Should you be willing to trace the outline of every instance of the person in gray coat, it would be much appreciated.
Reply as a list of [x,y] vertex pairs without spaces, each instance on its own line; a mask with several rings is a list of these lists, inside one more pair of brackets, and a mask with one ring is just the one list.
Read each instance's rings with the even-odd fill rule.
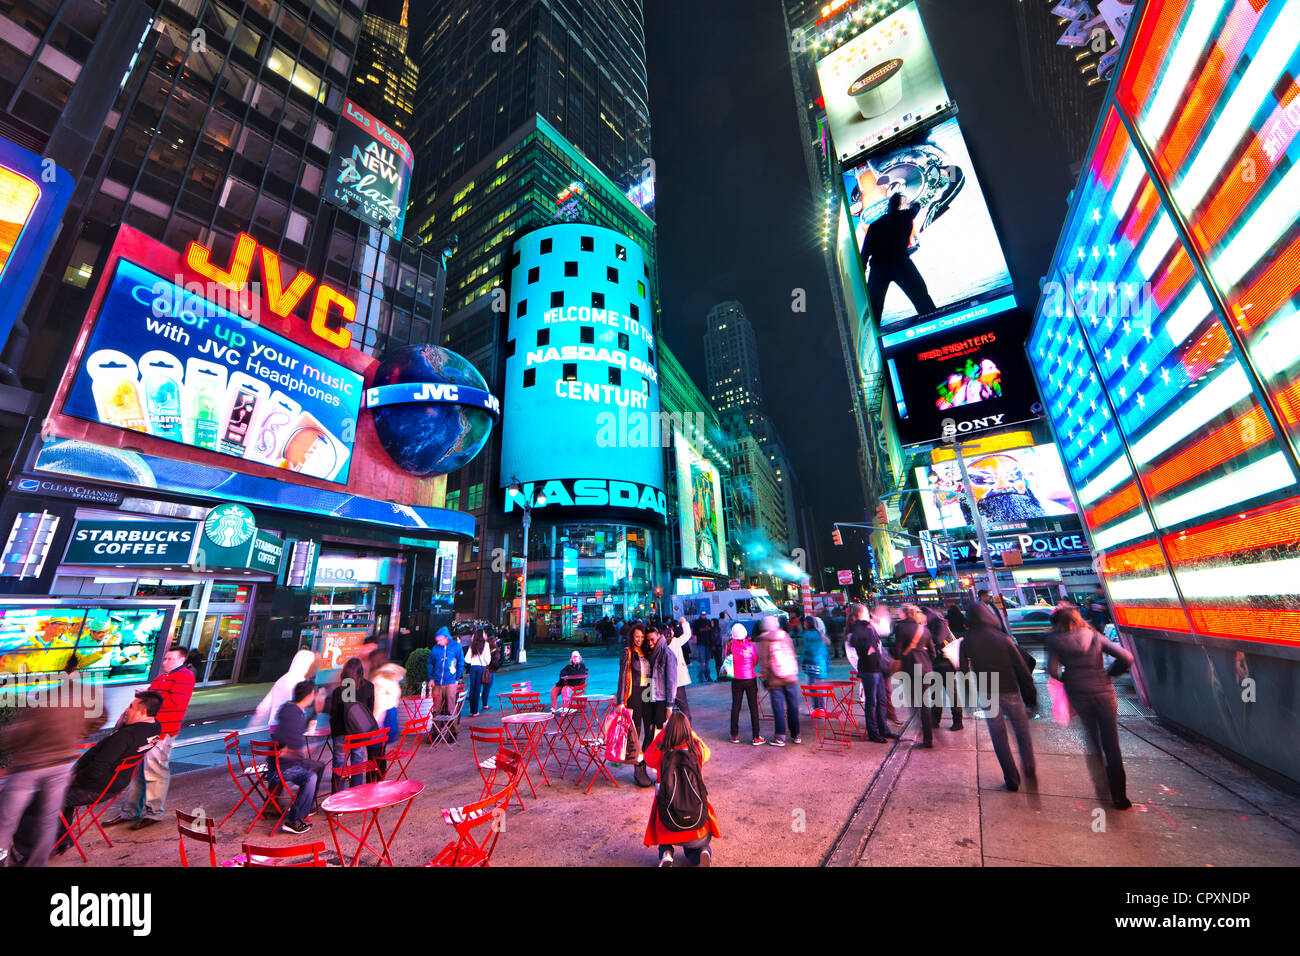
[[967,630],[961,646],[960,657],[961,670],[973,676],[981,694],[980,705],[989,717],[986,722],[1008,791],[1018,791],[1022,780],[1009,744],[1007,725],[1009,721],[1016,736],[1024,778],[1033,783],[1036,779],[1036,764],[1025,701],[1036,701],[1036,692],[1031,675],[1017,646],[1001,628],[997,617],[988,605],[974,602],[966,609]]

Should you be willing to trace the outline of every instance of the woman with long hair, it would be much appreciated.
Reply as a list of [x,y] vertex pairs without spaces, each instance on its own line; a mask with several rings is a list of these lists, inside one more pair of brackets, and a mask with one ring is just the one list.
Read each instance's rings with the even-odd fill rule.
[[[655,738],[645,752],[646,763],[659,773],[660,786],[692,791],[696,783],[702,788],[702,767],[710,758],[709,748],[693,731],[689,720],[680,709],[674,709],[664,728]],[[710,867],[712,860],[710,844],[713,837],[721,836],[716,816],[705,792],[684,793],[681,803],[687,805],[702,799],[705,812],[699,826],[688,830],[670,829],[661,815],[662,795],[657,791],[644,838],[644,845],[658,847],[661,867],[671,867],[674,862],[674,847],[681,845],[690,864]],[[678,799],[672,799],[675,808],[679,805]]]
[[[1106,639],[1086,622],[1075,607],[1063,607],[1053,613],[1046,641],[1048,676],[1063,681],[1071,709],[1082,721],[1089,740],[1089,762],[1094,772],[1104,769],[1114,807],[1122,811],[1133,806],[1126,794],[1126,781],[1118,735],[1117,700],[1111,678],[1105,666],[1103,654],[1108,654],[1126,669],[1133,664],[1133,655],[1126,649]],[[1104,768],[1099,766],[1104,757]]]
[[619,680],[616,699],[632,712],[632,727],[628,735],[627,757],[634,765],[634,778],[640,786],[651,786],[653,782],[647,772],[641,745],[642,735],[648,736],[647,693],[651,680],[650,649],[644,628],[638,623],[629,629],[625,645],[620,655]]
[[919,747],[933,748],[933,733],[934,721],[933,712],[924,702],[925,676],[933,670],[934,647],[932,637],[926,625],[926,616],[916,605],[905,604],[900,608],[901,616],[895,627],[895,653],[901,662],[906,684],[910,689],[910,704],[920,717],[923,739]]
[[476,717],[480,707],[486,709],[490,679],[484,679],[492,657],[486,630],[480,626],[475,631],[471,640],[466,661],[468,676],[467,701],[470,708],[470,718]]
[[[347,659],[343,666],[339,685],[334,689],[329,699],[329,722],[333,760],[332,765],[335,770],[345,767],[345,755],[344,738],[349,735],[376,730],[379,726],[373,715],[375,703],[375,689],[373,683],[364,676],[365,667],[363,661],[357,657]],[[353,778],[340,778],[335,776],[335,789],[340,790],[365,781],[358,781]],[[361,762],[361,758],[355,754],[352,759]]]

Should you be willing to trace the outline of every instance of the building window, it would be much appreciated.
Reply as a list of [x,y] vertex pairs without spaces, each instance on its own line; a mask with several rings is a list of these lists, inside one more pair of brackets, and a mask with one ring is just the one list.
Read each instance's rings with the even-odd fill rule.
[[577,363],[565,363],[562,368],[562,380],[570,382],[577,380]]
[[552,238],[546,238],[541,240],[540,245],[540,254],[548,254],[552,252],[553,242]]
[[512,256],[510,262],[510,268],[512,269],[519,266],[521,259],[521,254],[519,251],[515,251]]
[[626,351],[630,349],[630,339],[627,333],[618,333],[618,346],[620,350]]
[[616,283],[619,281],[619,277],[617,268],[610,266],[612,267],[607,267],[607,282]]
[[527,299],[521,299],[517,304],[517,318],[526,314],[526,307]]
[[540,277],[540,271],[539,267],[531,267],[528,273],[527,281],[529,284],[536,283]]
[[638,292],[638,296],[644,298],[646,293],[645,292],[645,287],[644,282],[638,281],[637,286]]
[[564,275],[567,277],[576,277],[578,274],[578,263],[575,261],[566,261],[564,265]]
[[541,329],[537,331],[537,344],[539,347],[548,345],[550,340],[549,337],[550,333],[550,329]]
[[529,368],[524,370],[523,377],[523,386],[524,388],[535,386],[536,368]]
[[564,304],[564,294],[562,290],[556,290],[551,293],[550,302],[552,308],[562,307]]
[[580,344],[594,344],[594,328],[590,326],[584,326],[579,328],[580,336]]
[[445,507],[450,510],[459,510],[460,500],[461,494],[460,490],[456,490],[447,493],[445,499]]
[[603,293],[597,292],[592,292],[592,309],[605,309],[605,297]]
[[608,384],[615,386],[621,386],[621,373],[620,369],[611,366],[608,370]]
[[484,485],[481,482],[470,487],[468,495],[467,510],[473,511],[482,507]]
[[587,252],[594,251],[594,239],[590,236],[582,236],[580,239],[580,250]]
[[630,310],[629,314],[632,319],[639,319],[639,306],[633,302],[630,306]]
[[648,348],[648,360],[650,365],[654,367],[655,361],[655,353],[653,348]]
[[626,249],[623,245],[615,244],[616,258],[622,261],[626,261],[627,256]]

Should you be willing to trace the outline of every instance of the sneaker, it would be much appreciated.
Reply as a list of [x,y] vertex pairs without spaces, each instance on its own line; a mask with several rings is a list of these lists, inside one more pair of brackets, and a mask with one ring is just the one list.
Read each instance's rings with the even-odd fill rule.
[[661,856],[659,864],[659,868],[670,867],[674,866],[674,856],[670,853],[666,853]]
[[793,744],[802,744],[802,739],[800,735],[795,735],[792,739]]
[[701,852],[700,860],[697,866],[704,867],[711,867],[711,850],[706,847]]
[[761,736],[753,737],[752,744],[754,746],[760,746],[764,745],[766,741]]
[[731,744],[739,744],[740,740],[738,736],[733,736],[729,737]]
[[785,747],[786,743],[784,739],[780,737],[775,737],[768,741],[768,744],[775,747]]
[[297,835],[305,833],[311,828],[311,824],[306,821],[291,821],[287,820],[282,823],[281,829],[286,832]]
[[1132,802],[1126,798],[1122,798],[1113,802],[1114,809],[1121,810],[1128,810],[1133,806]]

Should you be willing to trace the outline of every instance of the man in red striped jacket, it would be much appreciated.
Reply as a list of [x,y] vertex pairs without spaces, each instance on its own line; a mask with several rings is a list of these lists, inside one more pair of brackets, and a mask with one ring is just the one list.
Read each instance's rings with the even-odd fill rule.
[[150,684],[149,689],[162,695],[163,703],[156,718],[163,732],[156,745],[147,752],[144,762],[134,776],[118,809],[118,815],[105,823],[109,825],[131,822],[131,830],[139,830],[163,821],[164,807],[170,779],[170,755],[195,687],[195,673],[185,666],[187,652],[185,648],[173,644],[163,656],[162,673]]

